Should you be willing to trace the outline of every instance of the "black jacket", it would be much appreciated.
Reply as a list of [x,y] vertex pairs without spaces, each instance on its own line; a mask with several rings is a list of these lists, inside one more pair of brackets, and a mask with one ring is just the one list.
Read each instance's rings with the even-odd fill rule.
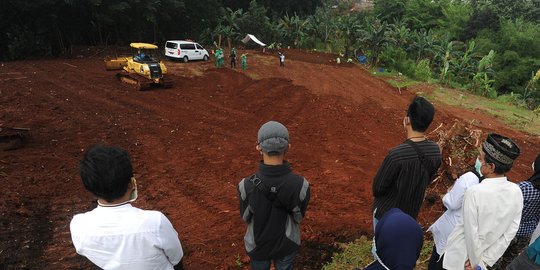
[[299,224],[304,217],[310,197],[310,190],[308,181],[303,177],[292,172],[290,165],[286,160],[283,165],[266,165],[262,162],[259,163],[259,170],[256,175],[266,187],[270,188],[274,187],[277,193],[274,203],[254,185],[254,176],[244,178],[238,185],[240,208],[240,215],[248,225],[244,240],[246,249],[249,256],[257,260],[279,259],[291,254],[299,248],[300,242],[300,231]]

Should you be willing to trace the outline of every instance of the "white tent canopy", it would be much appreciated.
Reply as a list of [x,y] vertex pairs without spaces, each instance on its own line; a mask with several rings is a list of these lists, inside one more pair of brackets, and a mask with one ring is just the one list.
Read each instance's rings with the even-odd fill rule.
[[243,40],[242,38],[242,42],[245,43],[249,42],[251,40],[260,45],[264,47],[265,46],[267,45],[258,40],[255,36],[251,34],[247,34],[244,38]]

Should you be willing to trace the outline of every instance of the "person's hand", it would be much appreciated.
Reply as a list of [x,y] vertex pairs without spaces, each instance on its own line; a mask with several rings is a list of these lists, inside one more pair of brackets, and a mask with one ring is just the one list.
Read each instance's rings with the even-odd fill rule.
[[465,270],[474,270],[474,269],[471,265],[469,260],[466,260],[465,265]]

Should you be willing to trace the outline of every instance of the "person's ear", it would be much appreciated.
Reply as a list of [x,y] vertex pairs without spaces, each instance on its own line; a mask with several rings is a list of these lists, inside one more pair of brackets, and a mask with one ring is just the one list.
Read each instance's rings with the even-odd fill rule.
[[493,163],[486,163],[486,164],[490,170],[491,173],[493,173],[495,169],[495,164]]
[[262,149],[259,145],[258,143],[256,146],[256,150],[262,154]]

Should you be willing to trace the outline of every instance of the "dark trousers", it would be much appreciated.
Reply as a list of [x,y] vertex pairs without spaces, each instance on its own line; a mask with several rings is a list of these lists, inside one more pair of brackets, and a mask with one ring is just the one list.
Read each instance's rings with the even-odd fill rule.
[[173,267],[174,270],[184,270],[183,265],[183,258],[178,264]]
[[231,59],[231,68],[236,68],[236,58],[234,57],[232,58]]
[[433,249],[429,262],[428,266],[428,270],[444,270],[443,265],[443,260],[444,254],[441,258],[439,255],[436,250],[436,246],[434,244]]

